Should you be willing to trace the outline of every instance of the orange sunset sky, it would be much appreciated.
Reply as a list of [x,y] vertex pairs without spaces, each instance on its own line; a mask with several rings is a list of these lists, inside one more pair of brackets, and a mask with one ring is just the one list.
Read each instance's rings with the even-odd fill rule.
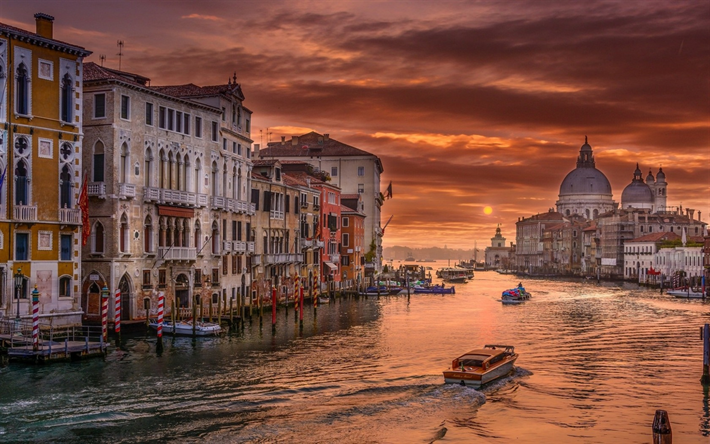
[[644,176],[662,166],[668,180],[668,204],[701,211],[705,222],[710,217],[710,1],[553,1],[178,1],[2,1],[0,22],[34,31],[34,13],[42,12],[55,16],[54,38],[94,51],[87,60],[99,63],[99,54],[106,55],[105,66],[118,69],[117,40],[125,41],[121,69],[150,77],[152,85],[191,83],[202,85],[226,83],[235,71],[253,115],[252,138],[262,144],[313,130],[378,155],[383,160],[382,192],[392,180],[394,197],[383,206],[382,223],[394,214],[383,241],[385,246],[473,248],[488,245],[498,223],[509,242],[514,240],[516,219],[554,208],[561,181],[573,167],[586,134],[594,150],[597,166],[609,179],[617,203],[638,162]]

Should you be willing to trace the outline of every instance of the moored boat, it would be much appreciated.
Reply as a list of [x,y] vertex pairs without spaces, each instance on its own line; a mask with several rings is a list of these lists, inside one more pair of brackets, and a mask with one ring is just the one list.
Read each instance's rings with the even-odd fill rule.
[[321,304],[330,303],[330,297],[326,295],[321,295],[319,296],[318,297],[318,303]]
[[700,291],[687,287],[678,287],[680,288],[675,288],[667,291],[667,294],[674,296],[677,298],[702,298],[706,297],[701,289]]
[[451,369],[443,371],[445,383],[454,383],[474,387],[478,387],[495,380],[510,373],[514,368],[514,364],[518,356],[513,346],[505,345],[486,345],[481,349],[474,349],[458,357],[452,361]]
[[432,286],[414,286],[412,289],[413,293],[418,294],[455,294],[455,286],[447,287],[440,285],[434,285]]
[[[184,336],[193,336],[193,323],[191,320],[183,321],[178,321],[174,324],[168,320],[164,320],[162,326],[162,330],[164,334],[172,334]],[[194,328],[194,336],[211,336],[218,335],[223,331],[219,324],[207,322],[197,322]],[[152,329],[157,330],[158,324],[156,320],[151,320],[149,324]]]
[[447,282],[456,283],[466,283],[468,279],[473,279],[473,270],[470,270],[459,268],[448,267],[437,270],[436,275],[440,278]]

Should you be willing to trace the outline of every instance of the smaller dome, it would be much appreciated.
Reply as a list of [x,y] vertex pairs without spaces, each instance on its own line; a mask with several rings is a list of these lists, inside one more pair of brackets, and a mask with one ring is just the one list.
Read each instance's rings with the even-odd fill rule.
[[656,176],[657,180],[659,181],[664,180],[665,182],[665,175],[662,169],[663,168],[659,168],[659,170]]
[[633,181],[622,191],[621,202],[622,208],[626,208],[630,207],[637,208],[648,208],[654,204],[654,198],[653,193],[648,185],[642,182],[637,181]]
[[646,178],[646,182],[649,183],[653,183],[655,180],[653,175],[651,171],[649,169],[649,173]]

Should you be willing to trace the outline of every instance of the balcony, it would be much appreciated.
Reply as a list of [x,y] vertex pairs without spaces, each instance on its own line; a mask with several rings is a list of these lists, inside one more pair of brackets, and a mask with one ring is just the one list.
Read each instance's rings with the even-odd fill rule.
[[15,221],[24,222],[33,222],[37,220],[37,206],[19,205],[14,205],[14,217]]
[[181,247],[158,247],[158,258],[166,261],[170,260],[177,261],[192,261],[196,260],[196,255],[197,251],[195,248]]
[[283,220],[284,218],[284,211],[272,210],[270,212],[270,219]]
[[230,254],[232,251],[232,241],[223,241],[223,246],[222,250],[223,254]]
[[329,255],[330,259],[330,262],[337,264],[340,262],[340,254],[331,254]]
[[206,195],[184,191],[167,189],[152,187],[144,187],[144,201],[168,204],[181,206],[206,207],[208,202],[208,196]]
[[125,199],[134,198],[136,195],[136,188],[135,184],[119,183],[118,186],[118,195],[119,199]]
[[315,241],[314,242],[314,248],[324,248],[324,241],[317,240]]
[[249,205],[248,214],[250,215],[254,215],[256,210],[256,205],[254,203],[250,203]]
[[261,255],[254,255],[256,256],[252,256],[251,261],[252,267],[260,266],[262,262],[261,259]]
[[296,254],[281,253],[279,254],[268,254],[264,255],[264,263],[268,265],[276,264],[280,264],[299,263],[302,261],[302,255]]
[[81,225],[81,213],[80,209],[76,208],[59,208],[59,219],[60,223],[67,225]]
[[318,204],[314,204],[313,206],[313,210],[316,211],[320,211],[320,205]]
[[248,252],[253,254],[255,250],[255,247],[254,242],[247,242],[247,250]]
[[236,253],[245,253],[247,249],[247,247],[246,242],[240,241],[233,241],[233,251]]
[[96,182],[87,184],[88,197],[98,197],[102,199],[106,197],[106,186],[104,182]]
[[211,207],[214,209],[219,209],[226,210],[230,209],[228,207],[227,198],[226,198],[222,196],[212,196],[211,199]]
[[156,188],[148,187],[144,187],[144,201],[149,202],[158,202],[160,199],[160,189]]
[[302,239],[302,240],[301,244],[302,248],[312,248],[314,244],[314,241],[311,239]]

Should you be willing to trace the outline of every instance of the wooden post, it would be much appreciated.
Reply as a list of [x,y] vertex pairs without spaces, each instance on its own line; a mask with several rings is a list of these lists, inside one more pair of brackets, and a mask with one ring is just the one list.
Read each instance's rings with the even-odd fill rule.
[[705,324],[702,329],[703,349],[703,373],[701,379],[701,384],[710,384],[710,324]]
[[272,287],[272,296],[271,300],[272,310],[272,333],[275,333],[276,329],[276,286]]
[[303,329],[303,300],[304,296],[303,292],[303,288],[300,288],[299,294],[294,296],[300,299],[299,310],[299,322],[300,328]]
[[230,313],[230,329],[233,325],[233,317],[234,309],[233,307],[234,303],[234,299],[230,299],[230,305],[229,309]]
[[212,323],[213,321],[213,308],[212,297],[210,294],[208,310],[209,318],[209,322]]
[[672,433],[671,426],[667,412],[664,410],[656,410],[652,426],[653,434],[653,444],[672,444]]
[[[200,299],[202,295],[195,295],[192,305],[192,334],[194,338],[196,334],[197,312],[197,303]],[[173,332],[175,332],[175,326],[173,326]],[[201,305],[203,304],[200,304],[200,312],[201,310]]]
[[[220,324],[221,324],[222,309],[222,303],[221,305],[222,300],[222,296],[221,294],[218,298],[217,315],[216,314],[217,323]],[[226,306],[226,302],[225,300],[225,304]]]

